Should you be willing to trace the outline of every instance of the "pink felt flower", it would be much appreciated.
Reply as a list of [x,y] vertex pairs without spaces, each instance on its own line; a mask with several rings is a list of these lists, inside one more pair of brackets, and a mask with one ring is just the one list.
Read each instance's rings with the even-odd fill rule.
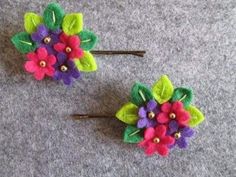
[[176,120],[179,125],[182,126],[187,126],[189,122],[190,116],[190,114],[185,110],[182,102],[178,101],[171,103],[167,102],[161,105],[161,110],[162,112],[156,116],[156,118],[159,123],[164,123],[162,124],[168,123],[172,120]]
[[168,128],[164,125],[159,125],[155,128],[151,127],[146,129],[144,133],[144,140],[139,143],[139,146],[145,148],[145,151],[146,155],[152,155],[156,152],[160,154],[162,156],[167,156],[169,152],[169,150],[168,146],[172,145],[175,143],[175,139],[173,137],[169,136],[166,135],[167,129]]
[[83,50],[79,47],[80,45],[80,41],[79,37],[75,35],[71,36],[67,36],[65,33],[61,33],[60,38],[60,42],[54,45],[54,49],[58,52],[62,52],[66,53],[69,59],[73,59],[77,58],[78,59],[82,57],[83,55]]
[[36,80],[42,80],[45,76],[45,75],[49,76],[53,76],[55,71],[54,67],[52,66],[56,63],[56,59],[54,55],[48,55],[46,48],[38,48],[36,52],[32,52],[27,54],[27,59],[29,60],[25,63],[24,67],[27,72],[34,73],[34,76]]

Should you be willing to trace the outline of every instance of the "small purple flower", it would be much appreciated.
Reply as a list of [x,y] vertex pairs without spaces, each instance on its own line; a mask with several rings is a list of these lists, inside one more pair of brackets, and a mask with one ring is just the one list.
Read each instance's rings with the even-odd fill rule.
[[169,147],[172,148],[177,144],[179,148],[186,148],[188,144],[186,138],[192,137],[194,134],[194,133],[193,129],[192,129],[188,127],[186,127],[180,128],[177,122],[178,121],[172,120],[169,124],[169,129],[167,133],[169,135],[173,136],[175,139],[175,143]]
[[155,127],[157,124],[156,118],[156,114],[160,113],[159,106],[155,100],[151,100],[146,104],[148,105],[139,108],[139,113],[138,111],[139,117],[139,121],[138,119],[137,126],[138,128],[142,128]]
[[76,67],[73,61],[68,59],[67,60],[67,55],[64,53],[58,53],[57,56],[57,63],[54,65],[55,71],[54,79],[57,80],[63,80],[64,84],[69,85],[72,83],[72,78],[74,78],[76,79],[80,77],[80,73],[78,69]]
[[54,44],[59,42],[59,36],[61,32],[61,30],[52,31],[48,29],[43,25],[39,25],[36,32],[31,35],[32,40],[36,42],[39,46],[40,47],[45,47],[47,50],[49,54],[56,54],[56,52],[53,47]]

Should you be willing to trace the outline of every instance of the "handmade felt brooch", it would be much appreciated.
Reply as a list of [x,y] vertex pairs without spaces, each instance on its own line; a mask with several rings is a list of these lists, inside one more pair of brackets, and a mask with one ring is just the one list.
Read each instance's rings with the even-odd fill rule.
[[[182,149],[187,147],[189,139],[195,134],[193,128],[200,124],[204,120],[204,116],[198,108],[192,105],[193,95],[193,91],[188,88],[180,87],[174,88],[171,82],[167,76],[163,75],[153,86],[151,90],[142,83],[135,83],[131,90],[130,102],[127,103],[117,112],[115,117],[128,125],[124,131],[123,141],[126,143],[138,143],[138,147],[144,148],[147,155],[152,155],[156,152],[162,156],[168,156],[169,150],[177,146]],[[82,115],[73,115],[75,119],[83,118],[112,117],[112,116]]]
[[20,53],[26,54],[27,61],[25,62],[24,67],[26,71],[33,74],[36,80],[43,80],[46,76],[51,77],[56,80],[62,80],[66,85],[70,85],[73,81],[73,79],[77,79],[81,76],[80,72],[93,72],[97,70],[97,65],[93,54],[130,54],[142,57],[145,51],[91,51],[95,46],[98,40],[97,36],[89,30],[83,30],[83,17],[82,13],[76,13],[66,14],[59,4],[55,3],[51,3],[45,9],[42,17],[32,12],[27,12],[24,17],[24,25],[26,32],[21,32],[13,36],[11,40]]

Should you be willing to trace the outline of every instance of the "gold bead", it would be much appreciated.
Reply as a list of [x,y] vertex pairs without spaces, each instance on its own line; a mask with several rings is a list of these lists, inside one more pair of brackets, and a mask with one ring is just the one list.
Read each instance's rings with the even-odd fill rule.
[[169,113],[169,118],[171,119],[175,119],[176,117],[175,113],[171,113],[170,115]]
[[46,65],[47,65],[45,61],[40,61],[39,65],[42,67],[46,67]]
[[44,40],[43,40],[45,44],[47,44],[51,42],[51,38],[49,37],[45,37]]
[[65,47],[67,48],[65,49],[67,53],[69,53],[73,50],[69,47]]
[[179,139],[181,137],[181,133],[179,132],[178,132],[174,134],[175,139]]
[[67,66],[63,65],[60,67],[60,69],[62,72],[66,72],[68,70]]
[[149,112],[148,114],[148,118],[151,119],[155,118],[155,113],[153,112]]
[[153,140],[153,142],[157,144],[158,143],[160,142],[160,139],[157,137],[156,136]]

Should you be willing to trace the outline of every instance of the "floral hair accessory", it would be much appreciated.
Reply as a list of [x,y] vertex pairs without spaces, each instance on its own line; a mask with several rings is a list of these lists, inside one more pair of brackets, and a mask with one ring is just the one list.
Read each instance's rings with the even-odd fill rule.
[[[66,14],[59,4],[55,3],[51,3],[45,9],[42,16],[40,16],[32,12],[25,13],[24,18],[24,22],[25,32],[18,33],[10,39],[18,51],[27,55],[27,60],[24,67],[27,72],[34,74],[35,79],[42,80],[46,75],[57,80],[62,80],[66,85],[70,85],[74,79],[79,78],[81,72],[93,72],[97,70],[97,65],[93,54],[130,54],[139,56],[143,56],[146,51],[91,51],[96,46],[98,39],[94,33],[88,30],[83,30],[83,17],[82,13],[74,13]],[[61,53],[64,53],[63,57]],[[61,66],[63,61],[63,67]]]
[[153,86],[150,90],[146,85],[136,82],[131,90],[130,102],[124,104],[116,114],[116,116],[88,115],[73,115],[74,119],[87,118],[95,118],[99,117],[103,118],[108,117],[116,117],[127,125],[124,131],[123,141],[126,143],[137,143],[139,147],[143,148],[148,156],[156,153],[166,157],[169,153],[169,150],[178,147],[182,149],[187,148],[189,139],[193,136],[194,132],[193,128],[200,124],[204,120],[204,116],[199,109],[192,105],[193,95],[193,91],[188,88],[180,87],[174,88],[171,82],[167,76],[163,75]]

